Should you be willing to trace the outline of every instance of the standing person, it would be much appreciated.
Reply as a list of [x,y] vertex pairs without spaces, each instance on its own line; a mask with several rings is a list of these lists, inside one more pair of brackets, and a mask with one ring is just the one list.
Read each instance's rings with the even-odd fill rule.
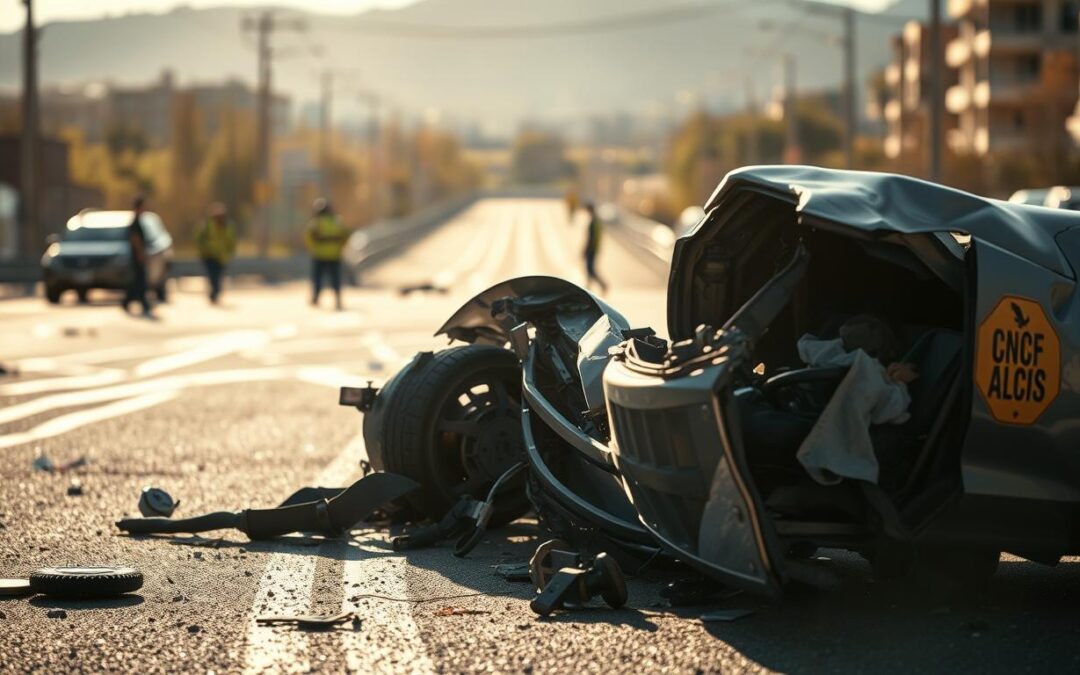
[[199,254],[204,264],[210,288],[209,298],[212,304],[217,304],[220,296],[224,271],[235,252],[236,244],[236,233],[232,223],[228,221],[226,207],[219,202],[211,205],[207,219],[195,235]]
[[144,317],[153,318],[152,308],[147,298],[147,281],[146,266],[147,260],[145,231],[141,221],[142,214],[146,211],[146,198],[140,195],[133,201],[133,219],[128,228],[128,239],[130,246],[131,277],[123,304],[124,312],[130,312],[130,302],[137,301],[141,304]]
[[341,291],[341,265],[342,253],[350,233],[341,223],[338,217],[334,214],[328,201],[323,198],[317,198],[313,205],[313,216],[307,226],[305,233],[305,241],[313,262],[313,292],[311,304],[317,306],[322,287],[323,277],[328,275],[336,298],[336,309],[343,309]]
[[608,284],[599,275],[596,271],[595,264],[601,241],[603,225],[598,216],[594,204],[590,202],[585,204],[585,210],[588,217],[588,226],[586,244],[584,250],[585,265],[587,277],[586,282],[587,286],[594,281],[600,286],[601,292],[607,293]]

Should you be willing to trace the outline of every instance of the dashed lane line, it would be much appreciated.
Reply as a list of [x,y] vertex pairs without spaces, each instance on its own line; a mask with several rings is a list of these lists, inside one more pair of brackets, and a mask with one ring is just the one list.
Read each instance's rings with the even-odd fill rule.
[[[244,672],[249,673],[265,673],[306,672],[310,670],[309,646],[306,634],[292,627],[259,625],[255,620],[262,615],[304,614],[309,612],[317,556],[275,551],[271,557],[259,582],[247,620]],[[363,458],[364,449],[362,435],[356,435],[342,451],[314,480],[313,485],[346,485],[358,471],[359,460]]]
[[0,436],[0,449],[38,441],[64,434],[80,427],[147,409],[174,399],[179,393],[175,391],[161,391],[119,400],[109,404],[88,410],[78,411],[50,419],[28,430]]

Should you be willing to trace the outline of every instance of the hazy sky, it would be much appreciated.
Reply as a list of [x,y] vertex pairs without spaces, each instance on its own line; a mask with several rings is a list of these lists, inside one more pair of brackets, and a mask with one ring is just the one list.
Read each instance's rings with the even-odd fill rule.
[[[224,6],[255,6],[271,4],[277,6],[291,6],[311,11],[333,13],[351,13],[375,7],[390,8],[411,4],[417,0],[191,0],[180,2],[176,0],[35,0],[35,19],[39,24],[54,20],[69,19],[82,19],[136,12],[166,12],[179,5],[195,7]],[[0,0],[0,32],[9,32],[18,29],[24,21],[23,0]],[[871,12],[890,4],[889,0],[830,0],[842,4],[849,4]]]

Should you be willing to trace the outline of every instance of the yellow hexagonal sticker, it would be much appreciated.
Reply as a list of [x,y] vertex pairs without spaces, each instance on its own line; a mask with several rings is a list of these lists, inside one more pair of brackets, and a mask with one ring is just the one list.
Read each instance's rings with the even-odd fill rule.
[[1036,422],[1058,394],[1060,386],[1061,355],[1059,339],[1039,302],[1016,296],[1004,296],[979,326],[976,356],[975,381],[994,419],[1001,423],[1028,425]]

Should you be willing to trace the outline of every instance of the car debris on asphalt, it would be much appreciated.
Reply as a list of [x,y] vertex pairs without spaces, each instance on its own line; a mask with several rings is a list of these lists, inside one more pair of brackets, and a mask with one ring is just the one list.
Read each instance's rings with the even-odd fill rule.
[[388,473],[376,473],[362,478],[349,487],[332,497],[275,508],[222,511],[184,519],[173,519],[161,517],[125,518],[117,521],[116,526],[121,530],[130,534],[156,534],[193,533],[223,529],[237,529],[253,540],[267,539],[295,532],[309,532],[331,537],[338,537],[369,516],[381,506],[399,498],[418,487],[417,483],[408,478]]
[[89,461],[84,455],[68,462],[57,464],[49,457],[41,453],[33,460],[32,465],[35,469],[49,473],[62,473],[87,466]]
[[167,518],[171,517],[180,504],[180,500],[175,500],[165,491],[156,487],[146,487],[141,491],[138,507],[140,513],[145,517],[163,517]]
[[255,619],[256,623],[264,625],[291,624],[301,628],[323,629],[350,622],[358,624],[360,620],[354,612],[343,612],[335,615],[280,615],[260,616]]

